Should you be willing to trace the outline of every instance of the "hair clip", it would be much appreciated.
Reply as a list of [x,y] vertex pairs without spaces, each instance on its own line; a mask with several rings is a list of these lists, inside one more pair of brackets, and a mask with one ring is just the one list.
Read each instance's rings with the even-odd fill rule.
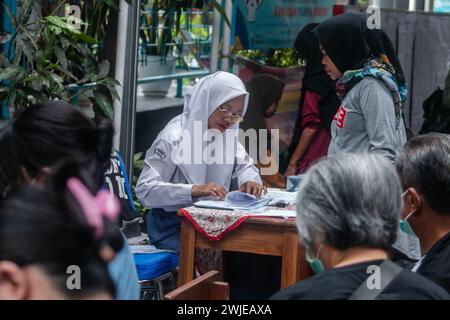
[[116,197],[108,191],[104,190],[99,191],[95,197],[91,194],[84,184],[78,179],[73,177],[68,179],[67,183],[67,187],[74,196],[80,205],[88,223],[95,229],[95,236],[98,238],[102,236],[104,231],[103,217],[113,221],[116,220],[120,212],[120,204]]

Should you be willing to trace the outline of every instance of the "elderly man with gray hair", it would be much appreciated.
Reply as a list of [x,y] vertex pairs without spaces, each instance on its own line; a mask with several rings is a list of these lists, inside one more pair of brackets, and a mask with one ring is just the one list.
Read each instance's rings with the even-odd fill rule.
[[388,251],[396,239],[400,214],[402,210],[401,185],[394,167],[380,155],[370,154],[339,154],[320,161],[309,170],[300,186],[297,203],[297,225],[301,243],[305,247],[307,260],[317,275],[300,282],[275,294],[271,299],[449,299],[448,294],[441,288],[424,277],[401,268],[388,261]]
[[437,133],[430,133],[425,135],[414,137],[404,147],[397,160],[396,166],[403,184],[404,208],[402,215],[420,240],[424,254],[422,258],[415,266],[413,270],[440,285],[450,293],[450,135]]

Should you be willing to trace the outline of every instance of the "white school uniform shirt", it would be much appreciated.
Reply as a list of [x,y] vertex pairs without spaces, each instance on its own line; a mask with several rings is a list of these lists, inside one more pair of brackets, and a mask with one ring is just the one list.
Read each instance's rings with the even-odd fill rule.
[[[158,136],[153,144],[147,152],[145,158],[145,164],[136,186],[136,195],[143,205],[149,208],[161,208],[167,211],[175,211],[183,207],[191,206],[194,201],[191,194],[192,186],[198,184],[212,183],[222,184],[228,192],[234,180],[239,187],[250,180],[262,185],[258,170],[242,145],[238,142],[237,135],[238,124],[231,128],[235,133],[232,139],[235,145],[234,164],[214,164],[210,165],[202,164],[177,164],[173,159],[173,150],[183,142],[182,129],[193,132],[194,121],[200,121],[206,126],[208,118],[215,109],[224,103],[238,96],[245,95],[244,112],[245,113],[248,101],[248,95],[242,82],[238,77],[226,72],[217,72],[201,79],[186,96],[183,114],[172,119]],[[201,146],[205,147],[206,143]]]

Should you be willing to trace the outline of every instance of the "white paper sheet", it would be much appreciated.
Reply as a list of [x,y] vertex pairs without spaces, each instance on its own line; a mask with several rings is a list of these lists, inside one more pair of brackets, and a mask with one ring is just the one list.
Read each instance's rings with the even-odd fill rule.
[[193,203],[196,207],[216,209],[229,210],[249,211],[254,212],[258,212],[264,210],[273,199],[265,195],[259,199],[254,196],[243,192],[237,191],[232,191],[227,194],[225,201],[203,200]]
[[284,217],[282,218],[296,217],[296,211],[294,210],[284,210],[270,209],[266,209],[266,210],[259,212],[257,212],[257,215],[273,217]]
[[280,201],[282,201],[289,204],[295,204],[296,202],[297,192],[290,192],[279,189],[269,188],[266,194],[267,197],[272,198],[271,204]]

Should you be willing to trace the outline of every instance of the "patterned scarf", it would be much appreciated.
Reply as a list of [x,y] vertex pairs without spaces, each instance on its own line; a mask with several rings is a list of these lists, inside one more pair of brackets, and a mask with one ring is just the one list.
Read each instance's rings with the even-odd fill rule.
[[336,92],[340,100],[342,101],[350,90],[358,83],[366,77],[370,76],[382,81],[391,93],[394,103],[396,117],[399,117],[402,108],[406,100],[407,92],[406,84],[400,85],[397,82],[395,76],[395,70],[389,61],[386,55],[382,55],[378,58],[368,60],[364,65],[362,69],[352,70],[346,71],[336,84]]

